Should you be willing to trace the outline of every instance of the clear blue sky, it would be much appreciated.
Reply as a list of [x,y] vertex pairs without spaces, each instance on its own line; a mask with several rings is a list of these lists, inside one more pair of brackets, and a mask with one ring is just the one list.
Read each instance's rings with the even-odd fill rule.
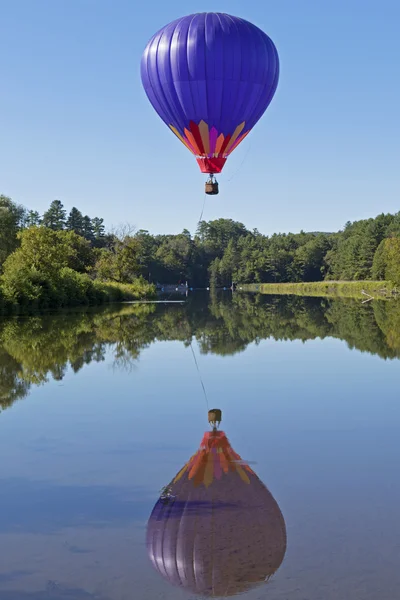
[[142,90],[139,71],[141,54],[150,36],[165,24],[182,15],[207,11],[228,12],[256,23],[275,41],[281,60],[281,80],[271,106],[242,145],[231,155],[220,178],[221,195],[207,198],[204,219],[230,217],[264,233],[310,230],[334,231],[342,227],[344,222],[400,210],[400,2],[396,0],[253,0],[249,1],[167,0],[0,0],[1,35],[0,72],[0,192],[29,207],[43,212],[53,199],[60,199],[68,210],[74,205],[90,216],[103,216],[107,226],[128,222],[156,233],[178,232],[185,228],[194,231],[204,199],[202,176],[194,158],[157,117]]

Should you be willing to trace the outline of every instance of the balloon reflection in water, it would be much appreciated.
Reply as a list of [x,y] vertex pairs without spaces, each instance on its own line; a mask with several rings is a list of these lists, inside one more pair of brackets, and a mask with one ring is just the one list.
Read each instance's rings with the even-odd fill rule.
[[147,528],[147,547],[150,558],[157,571],[171,583],[194,593],[214,597],[232,596],[246,591],[268,580],[280,567],[286,551],[286,531],[284,519],[276,501],[248,464],[244,464],[240,457],[232,448],[224,432],[216,430],[216,422],[212,431],[205,433],[199,450],[168,485],[152,511]]

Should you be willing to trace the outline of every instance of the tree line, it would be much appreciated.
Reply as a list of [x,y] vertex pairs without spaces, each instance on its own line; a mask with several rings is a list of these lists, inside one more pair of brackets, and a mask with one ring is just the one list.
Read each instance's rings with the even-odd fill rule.
[[256,229],[248,230],[243,223],[223,218],[211,221],[201,221],[193,236],[186,228],[181,233],[172,235],[153,235],[147,230],[135,230],[129,226],[106,232],[103,219],[99,217],[91,218],[73,206],[68,214],[61,201],[55,200],[43,215],[18,205],[6,196],[0,196],[0,267],[3,295],[21,302],[26,298],[35,298],[51,289],[54,297],[62,286],[62,279],[67,280],[65,296],[75,288],[78,280],[82,287],[90,287],[90,281],[143,285],[151,283],[175,284],[187,280],[192,287],[227,286],[232,282],[253,283],[309,282],[327,280],[387,280],[400,285],[400,213],[379,215],[375,218],[346,223],[341,231],[334,233],[307,232],[264,235]]
[[105,238],[105,234],[104,219],[99,217],[91,218],[87,215],[83,215],[79,208],[73,207],[68,214],[60,200],[54,200],[47,211],[41,216],[38,211],[31,210],[27,211],[22,208],[20,222],[22,228],[28,228],[32,226],[42,226],[47,227],[55,231],[72,231],[80,235],[90,242],[102,242]]
[[[116,271],[119,267],[121,260],[118,243],[129,238],[126,232],[118,237],[117,233],[105,233],[104,219],[97,217],[91,218],[74,207],[67,213],[60,200],[53,201],[47,211],[41,216],[37,211],[27,210],[22,206],[15,203],[8,197],[0,195],[0,308],[2,312],[22,307],[41,308],[56,308],[69,305],[90,304],[98,304],[109,301],[141,298],[151,296],[156,290],[148,282],[132,273],[128,276],[114,277],[105,273],[107,263],[114,262]],[[118,254],[118,261],[113,260]]]

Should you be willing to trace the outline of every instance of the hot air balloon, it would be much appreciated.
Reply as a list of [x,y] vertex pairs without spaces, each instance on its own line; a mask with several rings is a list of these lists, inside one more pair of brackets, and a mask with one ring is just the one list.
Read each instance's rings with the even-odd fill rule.
[[218,188],[214,175],[221,172],[228,157],[248,134],[269,106],[277,87],[279,75],[279,57],[274,43],[262,30],[246,20],[223,13],[200,13],[179,18],[159,30],[149,41],[144,51],[141,62],[141,78],[144,89],[152,106],[165,123],[196,158],[202,173],[209,175],[206,185],[206,194],[218,194]]
[[217,429],[222,414],[215,408],[208,418],[214,429],[205,433],[198,451],[164,489],[152,512],[147,525],[147,548],[150,559],[157,571],[172,584],[179,586],[192,593],[210,597],[227,597],[242,593],[262,584],[274,574],[282,563],[286,550],[286,531],[284,519],[276,501],[248,464],[244,462],[231,446],[224,432]]

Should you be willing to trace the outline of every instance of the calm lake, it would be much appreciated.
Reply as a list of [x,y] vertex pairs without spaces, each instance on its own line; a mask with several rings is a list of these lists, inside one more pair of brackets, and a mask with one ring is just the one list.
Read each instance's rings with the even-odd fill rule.
[[[183,304],[127,304],[48,315],[0,320],[0,600],[177,600],[240,594],[243,599],[306,600],[396,600],[400,586],[400,302],[369,302],[291,297],[250,296],[226,292],[220,295],[192,293]],[[204,433],[210,430],[206,411],[216,407],[222,410],[221,427],[234,449],[272,493],[271,497],[252,473],[249,483],[232,479],[238,472],[213,471],[219,482],[218,500],[213,494],[213,483],[191,499],[179,488],[177,496],[158,503],[149,523],[149,519],[163,489],[198,450]],[[233,461],[233,467],[247,473],[245,465]]]

